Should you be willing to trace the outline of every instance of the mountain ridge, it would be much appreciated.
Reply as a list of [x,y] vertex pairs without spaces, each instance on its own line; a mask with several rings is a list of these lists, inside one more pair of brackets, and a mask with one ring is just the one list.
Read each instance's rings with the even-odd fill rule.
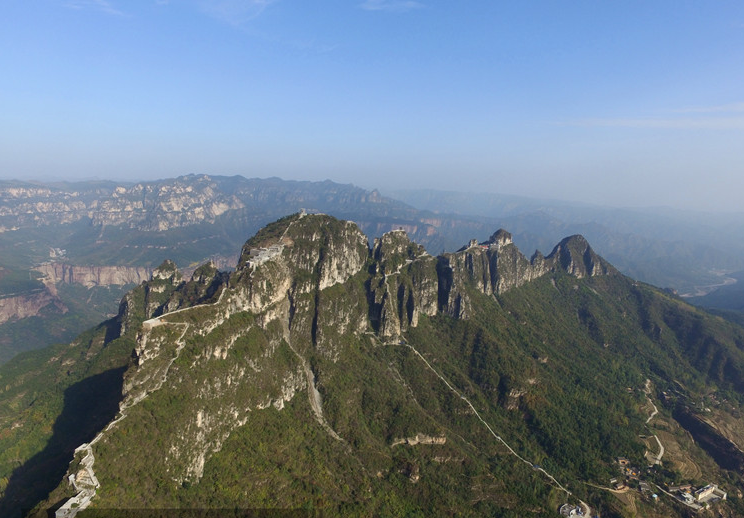
[[[469,416],[474,408],[521,457],[533,459],[591,508],[620,513],[604,493],[589,492],[577,480],[599,482],[610,473],[612,456],[644,457],[637,437],[647,418],[640,412],[646,396],[625,391],[626,387],[643,386],[648,375],[668,391],[676,378],[693,390],[713,384],[735,404],[741,399],[744,329],[714,320],[674,298],[625,278],[595,253],[580,235],[563,239],[546,258],[537,253],[528,261],[502,229],[485,242],[472,241],[461,251],[433,257],[399,230],[387,233],[371,244],[356,225],[323,215],[294,215],[268,225],[244,244],[235,273],[223,274],[207,263],[186,283],[173,263],[163,263],[154,276],[124,298],[119,315],[91,343],[97,348],[73,354],[95,364],[97,355],[120,349],[120,408],[95,444],[79,449],[68,474],[85,480],[87,451],[95,457],[96,506],[203,506],[211,483],[226,488],[216,501],[225,506],[293,506],[311,501],[329,512],[400,514],[406,506],[436,514],[448,505],[439,497],[426,504],[419,491],[440,491],[464,510],[469,497],[481,502],[472,512],[509,516],[509,509],[539,508],[547,517],[554,502],[573,498],[552,484],[533,479],[535,468],[507,462],[508,449],[490,442],[494,438]],[[277,436],[309,452],[279,474],[257,468],[286,457],[280,443],[264,437],[255,423],[263,423]],[[252,494],[236,490],[228,460],[238,455],[237,466],[256,471]],[[493,494],[460,486],[458,480],[485,480],[496,472],[512,482]],[[324,476],[309,484],[304,463],[333,472],[348,484],[346,490]],[[74,495],[65,482],[54,488],[46,507]],[[572,401],[582,401],[581,421],[567,422],[567,406],[580,410]],[[446,439],[417,445],[400,439],[438,436]],[[260,490],[262,476],[287,493]],[[437,387],[443,379],[470,403]],[[444,487],[459,487],[463,501]],[[675,427],[670,406],[663,415]],[[427,373],[420,357],[436,370]],[[66,368],[78,370],[79,358]],[[333,494],[332,501],[314,499]]]
[[[257,316],[256,323],[266,330],[278,321],[283,328],[281,335],[300,362],[300,372],[288,376],[278,388],[279,396],[257,404],[257,409],[273,406],[279,410],[307,383],[308,399],[318,422],[333,439],[344,442],[323,415],[322,398],[315,384],[315,376],[301,349],[291,337],[297,314],[303,312],[303,296],[314,293],[316,309],[311,311],[310,344],[322,355],[332,359],[341,354],[331,337],[323,335],[323,317],[318,310],[320,294],[362,273],[370,257],[378,258],[382,267],[401,257],[411,257],[410,251],[417,248],[400,230],[382,236],[370,249],[364,234],[352,223],[339,221],[324,215],[301,215],[285,218],[265,229],[245,244],[235,273],[219,293],[217,300],[206,305],[218,308],[215,321],[204,314],[204,306],[198,305],[168,312],[144,322],[133,355],[135,370],[126,373],[118,418],[113,423],[125,418],[129,411],[166,383],[171,366],[177,362],[192,323],[188,320],[174,321],[175,313],[200,311],[198,335],[207,335],[237,314],[247,312]],[[400,274],[400,265],[394,272],[382,273],[381,283],[369,299],[381,300],[377,331],[383,340],[400,340],[402,331],[417,324],[417,315],[433,316],[439,311],[460,318],[468,318],[468,311],[462,307],[471,303],[464,296],[464,279],[458,276],[453,282],[437,279],[440,308],[421,299],[433,300],[433,285],[401,297],[400,289],[389,289],[386,277]],[[196,424],[198,431],[195,447],[201,452],[192,460],[168,456],[169,469],[178,483],[197,483],[202,476],[205,462],[210,450],[219,451],[225,432],[225,418],[207,418],[205,410],[197,413]],[[548,257],[537,266],[537,277],[554,270],[578,277],[613,274],[615,269],[594,267],[603,264],[581,236],[573,236],[561,242]],[[459,253],[456,264],[473,264],[477,255],[488,257],[488,264],[496,265],[507,246],[511,255],[527,260],[502,239],[498,244],[475,245]],[[364,326],[363,318],[372,308],[341,310],[337,303],[332,303],[336,309],[329,312],[333,319],[332,327],[352,327],[360,334],[372,329]],[[76,450],[84,453],[77,476],[90,480],[97,480],[92,471],[92,445],[100,439],[101,435]],[[511,269],[513,262],[495,267],[499,276],[513,280],[513,285],[501,285],[500,294],[525,282],[524,273]],[[419,254],[404,260],[409,270],[418,270],[416,262],[437,263],[436,271],[441,272],[441,259],[433,258],[418,248]],[[95,494],[94,487],[82,485],[82,492],[69,501],[83,509]],[[236,339],[228,339],[228,343],[200,354],[224,359]],[[247,420],[231,405],[230,420],[233,428],[243,426]],[[178,336],[174,341],[164,342],[159,330],[170,326]],[[156,270],[156,278],[168,278],[173,285],[174,277],[162,274],[166,266]],[[257,254],[273,249],[273,253],[256,262]],[[457,270],[448,261],[457,254],[449,254],[446,268]],[[468,272],[472,280],[479,275],[473,268]],[[174,472],[174,466],[183,466],[181,474]],[[281,274],[288,269],[295,272],[289,275]],[[394,308],[396,291],[398,307]],[[385,286],[381,295],[379,286]]]
[[[236,253],[246,238],[273,220],[303,208],[355,221],[371,239],[402,227],[414,241],[425,246],[430,254],[453,250],[474,236],[482,240],[499,226],[513,230],[515,242],[524,250],[548,250],[565,235],[580,233],[591,239],[593,247],[625,274],[661,286],[671,286],[683,294],[715,289],[721,273],[744,268],[743,253],[730,253],[736,242],[728,233],[729,247],[715,225],[738,231],[737,219],[689,222],[682,213],[670,216],[591,208],[572,208],[567,204],[520,199],[482,193],[471,198],[458,193],[428,193],[431,199],[405,198],[422,203],[421,209],[384,196],[380,192],[332,182],[304,182],[211,175],[188,175],[170,179],[123,183],[109,182],[37,183],[0,181],[0,246],[8,252],[0,265],[0,294],[30,292],[43,288],[38,269],[49,270],[45,263],[61,263],[82,274],[71,276],[84,282],[69,284],[52,303],[39,307],[40,298],[23,305],[24,299],[16,299],[18,311],[6,316],[11,320],[0,326],[0,361],[6,361],[20,349],[66,340],[113,312],[124,290],[111,282],[138,278],[120,268],[151,269],[170,257],[185,273],[207,260],[217,261],[224,270],[236,266]],[[682,233],[674,217],[688,223],[691,234]],[[89,297],[99,302],[83,308],[76,302]],[[724,299],[733,308],[737,307],[735,296]],[[473,216],[456,214],[473,211]]]

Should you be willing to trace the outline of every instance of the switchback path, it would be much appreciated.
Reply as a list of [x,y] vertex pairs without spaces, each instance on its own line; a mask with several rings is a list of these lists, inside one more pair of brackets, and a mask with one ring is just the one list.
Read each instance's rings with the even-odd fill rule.
[[648,402],[652,405],[652,406],[654,410],[653,411],[647,419],[645,424],[649,424],[650,421],[658,414],[658,410],[656,406],[651,400],[647,395],[647,397]]
[[[651,399],[650,397],[651,389],[651,383],[650,379],[646,379],[644,391],[646,394],[647,399],[653,408],[653,411],[647,419],[646,424],[648,425],[653,418],[658,414],[658,409]],[[661,464],[661,459],[665,452],[665,449],[661,442],[656,434],[653,435],[658,444],[659,448],[659,452],[654,461],[654,464]]]
[[665,452],[665,449],[658,437],[657,435],[653,435],[656,440],[660,449],[656,459],[656,464],[661,464],[661,459]]

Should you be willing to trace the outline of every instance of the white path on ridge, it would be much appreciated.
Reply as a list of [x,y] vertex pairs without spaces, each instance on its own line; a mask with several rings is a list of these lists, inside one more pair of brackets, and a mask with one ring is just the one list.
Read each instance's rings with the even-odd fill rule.
[[134,406],[143,400],[151,393],[160,388],[167,378],[167,374],[172,364],[178,357],[185,344],[182,340],[191,324],[180,322],[158,322],[153,326],[165,324],[185,326],[177,341],[176,355],[171,360],[166,368],[161,381],[156,388],[146,393],[141,397],[128,404],[122,404],[120,408],[120,415],[112,421],[91,441],[83,444],[74,450],[76,454],[84,450],[85,454],[81,460],[82,469],[77,472],[86,471],[92,483],[92,487],[78,487],[74,474],[70,479],[75,489],[79,491],[76,495],[69,499],[57,512],[57,516],[68,518],[73,518],[81,511],[88,507],[92,499],[96,494],[96,489],[101,486],[93,469],[95,458],[92,447],[102,438],[104,434],[128,416],[126,410]]
[[658,414],[658,410],[656,406],[650,398],[651,390],[651,380],[647,378],[645,382],[644,389],[643,389],[648,401],[651,405],[653,407],[653,411],[650,415],[646,421],[646,425]]
[[657,435],[653,435],[656,440],[660,449],[659,454],[658,452],[657,458],[655,462],[658,464],[661,464],[661,459],[665,452],[664,446],[662,444]]
[[[177,345],[176,353],[166,367],[160,382],[157,387],[142,396],[120,406],[119,416],[108,424],[91,442],[82,444],[74,450],[76,454],[84,450],[85,454],[81,460],[82,470],[86,471],[94,487],[79,488],[74,477],[70,480],[78,493],[67,501],[59,510],[59,515],[68,518],[73,518],[79,512],[87,508],[91,500],[96,494],[96,490],[100,485],[93,469],[95,458],[92,448],[103,436],[117,424],[127,417],[126,410],[136,405],[147,397],[152,392],[159,389],[165,381],[170,368],[179,355],[185,345],[184,338],[190,326],[188,322],[174,322],[162,321],[163,317],[172,315],[193,308],[189,307],[173,311],[148,320],[142,323],[142,327],[147,330],[163,325],[170,325],[183,326],[183,331],[176,341]],[[204,305],[214,306],[220,303],[228,288],[224,287],[216,302]]]
[[[82,470],[86,471],[93,487],[78,488],[74,476],[70,480],[78,493],[67,501],[59,510],[63,512],[58,514],[67,518],[73,518],[79,512],[87,508],[91,500],[96,494],[96,490],[100,485],[93,469],[95,458],[91,447],[103,437],[103,435],[128,416],[126,410],[136,405],[162,386],[166,379],[171,366],[180,355],[180,353],[185,346],[184,338],[190,326],[188,322],[170,322],[164,318],[196,308],[201,308],[207,306],[218,306],[228,290],[228,286],[224,285],[216,301],[212,303],[181,308],[144,321],[141,327],[147,331],[162,325],[168,325],[183,326],[183,330],[176,342],[177,346],[174,357],[170,360],[158,385],[153,389],[146,392],[141,396],[121,405],[118,417],[112,421],[91,441],[83,444],[75,449],[75,454],[85,450],[85,454],[81,460]],[[335,433],[324,419],[319,401],[320,395],[317,391],[312,374],[304,359],[300,356],[308,380],[310,401],[313,410],[319,418],[319,422],[338,440],[343,440]],[[282,234],[283,239],[289,227]]]
[[650,416],[647,418],[646,423],[647,424],[658,414],[658,410],[656,406],[647,395],[647,399],[654,409]]

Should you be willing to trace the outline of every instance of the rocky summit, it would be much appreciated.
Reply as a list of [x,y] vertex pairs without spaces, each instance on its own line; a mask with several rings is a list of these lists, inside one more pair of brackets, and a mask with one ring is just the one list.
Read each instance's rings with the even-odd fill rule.
[[[714,505],[723,516],[735,516],[744,508],[735,494],[741,486],[741,405],[744,400],[744,329],[699,311],[668,294],[628,279],[595,253],[581,235],[563,239],[547,257],[537,252],[528,260],[516,247],[507,231],[499,230],[484,242],[473,241],[458,251],[433,257],[400,230],[389,231],[371,245],[356,224],[323,215],[295,214],[268,225],[244,244],[236,270],[228,275],[206,263],[186,283],[172,262],[164,263],[122,300],[118,316],[65,347],[45,353],[22,369],[17,360],[0,369],[0,411],[28,404],[21,416],[0,421],[0,446],[14,442],[22,468],[8,468],[0,510],[22,505],[71,517],[83,509],[189,508],[250,509],[282,508],[318,516],[558,516],[561,508],[594,516],[684,516],[690,508],[670,489],[684,481],[714,485],[733,497]],[[27,402],[30,381],[51,371],[56,389]],[[32,420],[34,406],[45,405],[52,427]],[[628,496],[617,498],[618,479],[626,484]],[[101,395],[95,403],[86,399],[91,390]],[[71,440],[64,427],[77,430]],[[12,454],[0,458],[7,467]]]

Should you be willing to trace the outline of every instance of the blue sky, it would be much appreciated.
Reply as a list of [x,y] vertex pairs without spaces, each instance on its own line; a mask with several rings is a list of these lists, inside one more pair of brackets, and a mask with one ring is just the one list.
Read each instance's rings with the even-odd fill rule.
[[744,188],[744,1],[638,1],[350,0],[4,0],[0,12],[0,178],[76,178],[149,179],[195,173],[338,181],[373,188],[429,188],[498,192],[626,206],[660,205],[708,210],[744,210],[740,201]]

